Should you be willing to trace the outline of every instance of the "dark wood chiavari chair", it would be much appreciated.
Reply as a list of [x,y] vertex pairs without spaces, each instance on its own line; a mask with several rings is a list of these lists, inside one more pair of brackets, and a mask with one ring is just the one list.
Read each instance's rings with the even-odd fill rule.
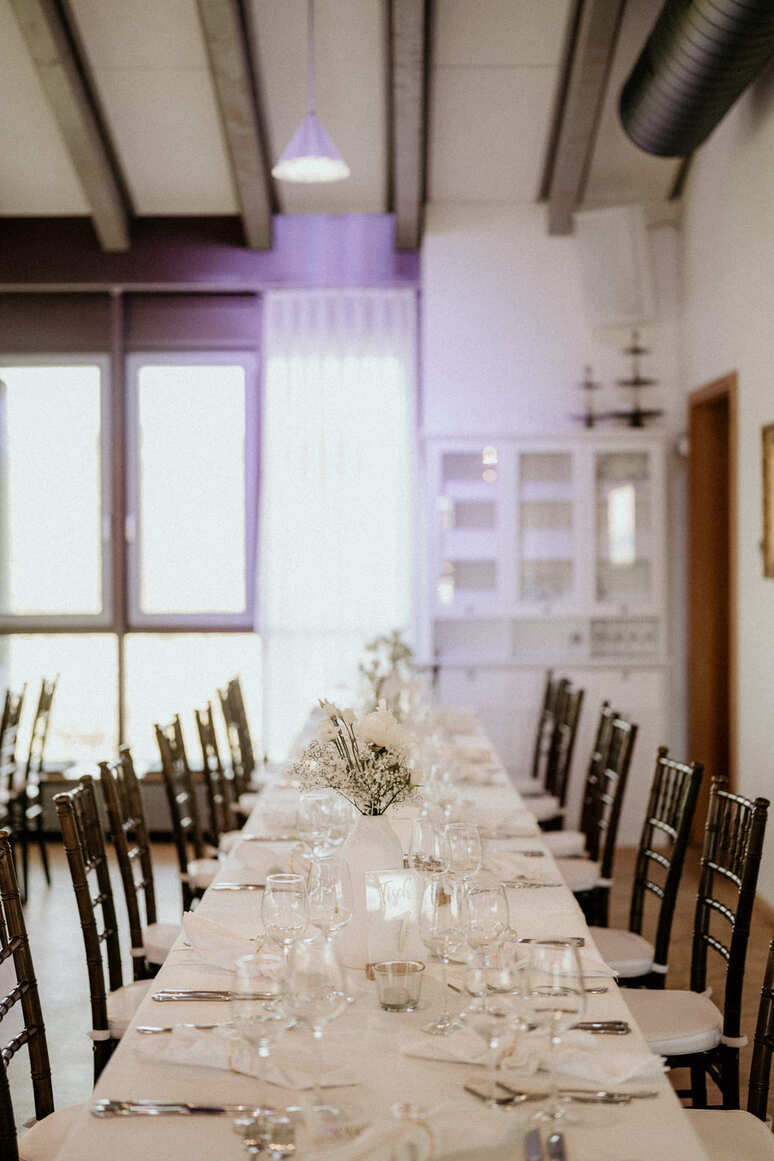
[[178,714],[165,727],[155,726],[155,733],[161,759],[162,769],[178,862],[184,910],[189,910],[195,898],[199,898],[212,881],[218,869],[217,859],[210,857],[211,848],[206,845],[201,825],[195,785],[185,749],[180,718]]
[[564,829],[557,831],[544,832],[543,840],[556,857],[585,857],[588,852],[594,821],[595,800],[600,773],[606,762],[612,735],[612,726],[618,715],[606,699],[601,707],[594,739],[589,758],[581,803],[579,830]]
[[[573,689],[566,683],[560,689],[558,694],[554,728],[551,737],[546,778],[546,791],[556,799],[560,808],[564,807],[569,776],[580,717],[585,693],[583,689]],[[563,814],[559,814],[554,829],[560,828],[563,820]],[[553,824],[548,820],[542,824],[546,830]]]
[[[149,987],[146,980],[123,986],[119,935],[106,851],[93,780],[85,775],[76,787],[54,797],[80,919],[90,990],[95,1083]],[[90,876],[94,878],[96,890],[94,894]]]
[[158,922],[151,849],[139,783],[135,773],[130,747],[121,746],[117,762],[99,762],[100,778],[112,842],[115,850],[122,882],[129,923],[134,980],[147,979],[153,976],[164,961],[180,932],[180,925]]
[[[668,967],[668,955],[675,905],[704,768],[700,763],[687,764],[670,758],[666,747],[660,747],[657,753],[654,775],[636,860],[628,930],[602,927],[592,927],[592,935],[601,956],[629,987],[663,988]],[[647,898],[658,899],[658,908],[654,942],[647,941],[642,934]]]
[[767,1111],[774,1040],[774,939],[770,944],[758,1011],[748,1092],[747,1113],[739,1110],[693,1109],[687,1110],[692,1125],[704,1147],[709,1161],[774,1161],[774,1137],[767,1123]]
[[205,710],[195,709],[194,713],[202,754],[202,773],[205,785],[211,841],[225,851],[230,850],[241,837],[241,831],[233,828],[235,808],[233,780],[227,777],[221,759],[215,728],[212,704],[208,702]]
[[14,799],[20,788],[17,782],[18,765],[16,755],[17,737],[26,687],[26,684],[17,695],[10,690],[6,690],[0,722],[0,825],[7,825],[10,829],[14,823],[13,812]]
[[[44,1118],[50,1118],[54,1108],[49,1058],[44,1024],[8,832],[0,832],[0,978],[0,1102],[0,1156],[8,1161],[19,1161],[20,1152],[7,1072],[7,1067],[15,1054],[26,1044],[28,1048],[38,1137],[43,1128]],[[20,1031],[4,1040],[2,1024],[16,1006],[20,1005],[22,1022]],[[55,1153],[52,1140],[51,1157]]]
[[612,884],[617,833],[633,750],[638,730],[638,726],[619,717],[613,720],[606,759],[599,767],[598,777],[594,787],[595,799],[589,815],[588,858],[560,858],[558,862],[563,878],[575,895],[589,923],[606,927],[608,919],[609,895]]
[[546,768],[555,719],[556,710],[560,687],[569,684],[568,678],[554,677],[553,671],[547,670],[541,706],[539,713],[533,746],[530,770],[528,775],[520,778],[515,771],[511,779],[514,786],[523,797],[536,797],[546,794]]
[[234,792],[235,812],[240,825],[254,807],[260,787],[254,784],[253,777],[256,767],[255,757],[240,680],[237,676],[228,682],[225,688],[217,691],[226,730]]
[[25,901],[28,893],[29,847],[31,839],[37,843],[47,884],[51,882],[43,822],[43,806],[41,798],[41,779],[44,767],[44,757],[50,721],[51,710],[58,677],[50,681],[42,680],[31,733],[23,779],[18,795],[14,797],[11,814],[22,857],[22,890]]
[[[690,1096],[695,1108],[707,1107],[707,1075],[719,1086],[723,1108],[739,1108],[739,1051],[746,1041],[741,1034],[741,1003],[747,949],[769,801],[761,797],[752,801],[729,791],[725,778],[712,781],[701,861],[701,872],[693,930],[690,990],[627,990],[626,999],[652,1050],[666,1056],[671,1067],[690,1067],[691,1088],[680,1095]],[[714,1005],[707,994],[709,951],[717,954],[725,976],[723,1010]]]

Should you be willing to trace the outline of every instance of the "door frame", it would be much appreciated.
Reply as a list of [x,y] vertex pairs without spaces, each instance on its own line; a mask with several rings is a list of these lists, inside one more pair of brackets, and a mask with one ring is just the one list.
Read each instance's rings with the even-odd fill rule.
[[[737,759],[737,686],[738,660],[738,548],[738,373],[732,371],[688,394],[688,422],[691,439],[690,455],[697,451],[693,445],[693,418],[695,410],[703,405],[726,397],[728,404],[728,641],[728,696],[729,768],[726,772],[732,790],[736,785]],[[693,592],[691,576],[693,567],[695,526],[692,518],[695,508],[690,492],[691,478],[689,474],[688,585],[689,601]],[[688,627],[688,678],[689,738],[691,729],[691,704],[695,680],[692,665],[692,616],[689,608]],[[691,758],[701,760],[701,755],[691,753]],[[709,776],[721,773],[709,770]]]

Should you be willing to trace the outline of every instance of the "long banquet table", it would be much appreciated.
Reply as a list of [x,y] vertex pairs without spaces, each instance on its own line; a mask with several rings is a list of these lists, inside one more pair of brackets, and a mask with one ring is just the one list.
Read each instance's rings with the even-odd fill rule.
[[[400,1047],[421,1037],[420,1028],[441,998],[431,965],[420,1011],[400,1015],[379,1010],[374,987],[362,976],[352,981],[355,1003],[327,1032],[362,1081],[356,1088],[323,1091],[356,1094],[376,1120],[388,1117],[393,1102],[411,1102],[431,1109],[446,1104],[466,1126],[458,1144],[470,1147],[472,1134],[479,1142],[482,1157],[521,1161],[524,1136],[532,1106],[491,1111],[463,1090],[463,1082],[482,1067],[404,1056]],[[161,1061],[140,1053],[142,1038],[135,1025],[227,1020],[226,1005],[209,1002],[158,1004],[148,994],[96,1087],[94,1098],[147,1098],[204,1102],[285,1105],[303,1103],[305,1095],[233,1072]],[[160,1161],[236,1160],[246,1156],[228,1116],[96,1119],[86,1105],[58,1154],[59,1161],[124,1161],[139,1157]],[[569,1161],[643,1161],[666,1156],[686,1161],[706,1161],[706,1156],[665,1075],[646,1085],[659,1089],[659,1097],[619,1106],[582,1105],[577,1122],[565,1127]],[[509,890],[512,923],[522,937],[584,936],[588,950],[594,950],[583,915],[569,889]],[[224,970],[206,964],[180,938],[150,988],[228,988],[229,977]],[[260,930],[259,893],[208,890],[196,912],[242,934]],[[482,807],[508,812],[524,806],[501,767],[495,785],[465,787],[464,794]],[[630,1019],[624,997],[611,979],[607,994],[590,996],[586,1019]],[[249,820],[246,829],[258,832],[264,812],[286,809],[295,791],[269,784]],[[635,1025],[627,1037],[600,1037],[597,1050],[615,1052],[620,1042],[648,1057],[647,1045]],[[236,853],[225,859],[217,880],[232,880],[239,875]],[[509,849],[536,848],[540,838],[510,840]],[[534,862],[555,878],[556,866],[548,853]],[[374,1161],[389,1161],[389,1150],[373,1152]],[[310,1161],[314,1153],[302,1151],[299,1159]],[[337,1149],[324,1154],[335,1161]]]

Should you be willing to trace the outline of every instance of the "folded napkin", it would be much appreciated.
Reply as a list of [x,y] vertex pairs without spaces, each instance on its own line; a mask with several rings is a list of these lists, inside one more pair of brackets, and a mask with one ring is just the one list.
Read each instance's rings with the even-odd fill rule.
[[547,871],[539,864],[546,861],[526,856],[517,852],[498,850],[487,846],[484,852],[482,869],[490,873],[500,881],[507,881],[521,877],[525,877],[533,881],[557,881],[557,875],[555,871]]
[[486,786],[502,784],[503,780],[498,766],[490,762],[478,763],[466,760],[458,764],[455,780],[459,785],[473,785]]
[[[620,1042],[613,1045],[609,1037],[595,1037],[588,1033],[579,1031],[569,1031],[564,1034],[557,1056],[557,1078],[560,1085],[569,1079],[586,1081],[589,1086],[611,1088],[632,1081],[655,1081],[663,1077],[665,1066],[664,1059],[645,1050],[623,1046]],[[544,1035],[528,1037],[539,1068],[548,1070],[550,1066],[548,1041]],[[517,1058],[512,1061],[506,1056],[501,1067],[516,1070],[522,1066]]]
[[[241,1041],[233,1029],[224,1027],[205,1031],[177,1026],[173,1032],[163,1035],[136,1038],[134,1047],[139,1054],[166,1062],[234,1071],[248,1075],[262,1077],[270,1084],[295,1090],[310,1089],[315,1084],[316,1057],[311,1048],[308,1037],[296,1031],[283,1035],[272,1047],[268,1059],[264,1062],[255,1049]],[[359,1080],[354,1070],[344,1062],[347,1057],[344,1041],[326,1036],[323,1045],[324,1066],[318,1082],[325,1087],[358,1085]]]
[[445,1036],[430,1036],[426,1034],[416,1040],[412,1040],[401,1046],[402,1055],[427,1059],[462,1063],[485,1064],[488,1052],[488,1047],[484,1039],[471,1028],[464,1027]]
[[236,849],[236,856],[240,864],[250,874],[244,878],[258,885],[264,885],[269,874],[281,872],[286,872],[290,870],[290,847],[275,847],[271,844],[251,841],[242,841]]
[[515,810],[504,813],[502,809],[477,807],[471,820],[482,828],[482,831],[505,837],[535,837],[539,832],[536,822],[528,810]]
[[[188,911],[183,917],[183,926],[186,938],[205,962],[232,970],[237,959],[245,954],[257,954],[260,946],[257,942],[226,928],[220,924]],[[281,957],[276,956],[277,965],[281,965]]]
[[[400,1106],[402,1115],[379,1119],[350,1143],[335,1148],[335,1161],[424,1161],[444,1157],[463,1149],[479,1151],[485,1145],[498,1145],[508,1140],[512,1148],[512,1121],[508,1118],[490,1118],[488,1123],[470,1115],[470,1106],[457,1100],[424,1112],[409,1105]],[[332,1157],[331,1151],[305,1151],[302,1155],[310,1161]]]

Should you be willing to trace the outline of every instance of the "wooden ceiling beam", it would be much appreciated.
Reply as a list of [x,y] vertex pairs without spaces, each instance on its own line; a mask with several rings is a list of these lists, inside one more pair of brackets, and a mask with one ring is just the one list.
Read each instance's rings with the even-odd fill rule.
[[626,0],[580,0],[570,18],[575,22],[567,53],[564,79],[560,87],[563,92],[552,131],[553,147],[547,160],[543,186],[547,191],[550,235],[562,235],[572,233],[574,211],[582,201],[598,131],[602,108]]
[[197,4],[242,219],[246,241],[250,249],[270,249],[272,245],[272,219],[274,200],[264,129],[244,15],[239,0],[197,0]]
[[84,62],[79,60],[73,30],[68,24],[62,5],[54,0],[10,0],[42,86],[57,123],[89,205],[93,224],[102,248],[107,251],[123,251],[129,248],[129,218],[123,184],[93,96],[87,82]]
[[390,140],[389,145],[391,188],[390,204],[395,216],[395,244],[397,250],[415,250],[419,248],[422,235],[426,177],[428,58],[428,0],[390,0],[389,16],[390,106]]

